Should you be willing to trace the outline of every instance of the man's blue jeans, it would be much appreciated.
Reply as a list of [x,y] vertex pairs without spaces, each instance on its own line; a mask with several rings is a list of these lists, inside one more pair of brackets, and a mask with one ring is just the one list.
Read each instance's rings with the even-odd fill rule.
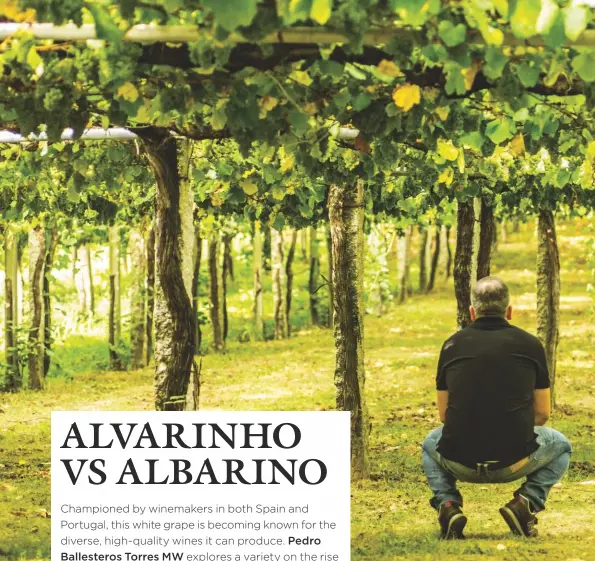
[[479,475],[473,470],[461,464],[446,459],[437,452],[437,446],[442,434],[442,426],[430,432],[422,445],[422,453],[423,467],[430,487],[434,494],[429,503],[437,510],[447,501],[454,501],[462,505],[463,499],[456,486],[456,480],[474,483],[506,483],[526,477],[525,481],[515,494],[520,494],[527,498],[536,512],[545,509],[545,502],[551,487],[561,479],[568,467],[572,448],[566,437],[552,428],[541,426],[534,427],[539,447],[529,458],[529,462],[514,473],[508,468],[501,468],[485,475]]

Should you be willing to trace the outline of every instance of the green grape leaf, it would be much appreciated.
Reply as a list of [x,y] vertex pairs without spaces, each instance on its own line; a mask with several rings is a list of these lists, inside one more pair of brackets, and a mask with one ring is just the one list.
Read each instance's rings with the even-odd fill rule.
[[529,38],[537,33],[537,23],[541,10],[541,0],[521,0],[516,2],[516,6],[510,20],[512,32],[519,38]]
[[241,26],[249,26],[257,12],[257,8],[258,0],[204,0],[203,4],[212,10],[218,25],[229,31],[233,31]]
[[578,38],[586,28],[590,18],[590,12],[587,7],[575,5],[572,4],[563,9],[565,35],[572,41],[578,40]]
[[278,186],[274,186],[271,191],[272,197],[276,200],[280,201],[284,199],[286,193],[286,189],[283,188]]
[[4,104],[0,103],[0,119],[6,121],[16,120],[18,118],[17,113],[14,109],[10,108],[7,108]]
[[34,71],[41,65],[43,65],[43,61],[41,57],[37,52],[35,46],[31,46],[27,54],[27,63]]
[[304,218],[308,219],[312,218],[313,214],[313,209],[309,206],[303,203],[299,205],[298,209],[300,213]]
[[540,73],[540,68],[536,65],[532,65],[528,62],[524,62],[518,66],[517,65],[516,71],[520,81],[525,88],[530,88],[536,85],[539,79]]
[[592,50],[588,50],[581,53],[572,60],[572,68],[579,76],[582,79],[586,82],[591,82],[595,81],[595,54]]
[[69,181],[67,188],[67,200],[70,202],[74,203],[78,203],[80,200],[80,194],[76,189],[73,183]]
[[[312,5],[312,0],[277,0],[276,2],[278,15],[282,18],[285,24],[289,25],[298,21],[305,21],[310,17]],[[222,0],[213,0],[217,2]]]
[[548,33],[544,37],[544,41],[547,47],[553,49],[557,49],[563,46],[566,41],[565,29],[564,22],[564,18],[562,12],[558,11],[555,19]]
[[88,4],[87,6],[91,13],[95,22],[96,31],[98,39],[104,39],[113,42],[118,42],[122,39],[123,33],[114,22],[105,8],[97,4],[93,3],[94,4]]
[[492,46],[487,49],[485,57],[486,64],[483,66],[482,70],[486,77],[492,80],[495,80],[501,77],[509,58],[497,47]]
[[500,144],[511,138],[516,130],[514,123],[511,119],[504,117],[492,121],[487,124],[485,133],[488,138],[496,144]]
[[567,170],[561,169],[556,174],[553,179],[554,186],[559,188],[563,188],[568,182],[570,180],[571,172]]
[[466,26],[460,23],[455,26],[450,20],[441,20],[438,31],[440,37],[447,47],[454,47],[463,43],[466,37]]
[[445,91],[447,95],[457,94],[462,96],[467,91],[464,77],[461,71],[461,66],[455,62],[451,62],[446,64],[444,68],[447,76],[445,87]]
[[357,111],[361,111],[369,106],[372,100],[370,96],[366,93],[362,92],[353,100],[353,108]]
[[483,144],[485,140],[483,136],[480,132],[476,131],[464,135],[459,138],[459,144],[463,146],[468,146],[478,152],[480,151]]
[[235,186],[232,186],[226,197],[227,201],[233,204],[240,204],[246,202],[246,197],[243,191]]
[[529,112],[528,108],[524,107],[515,112],[513,118],[516,121],[523,122],[527,120],[529,116]]
[[400,113],[400,109],[396,106],[394,102],[389,102],[385,107],[385,113],[386,113],[388,117],[393,117],[399,114]]
[[330,76],[334,79],[340,79],[343,73],[344,66],[336,61],[328,60],[318,60],[318,66],[321,72]]
[[72,175],[68,181],[67,186],[67,199],[71,202],[75,203],[79,202],[80,198],[80,193],[85,182],[84,177],[79,173],[77,172]]
[[431,63],[436,64],[444,63],[449,57],[448,52],[442,44],[438,43],[432,43],[427,45],[422,48],[422,52],[423,56],[427,58]]
[[392,8],[406,25],[419,26],[423,25],[431,16],[439,12],[441,7],[440,0],[391,0],[390,4]]
[[358,80],[366,80],[368,76],[363,72],[350,63],[347,63],[345,67],[346,72],[352,76],[354,78]]
[[126,168],[124,171],[123,175],[126,182],[130,183],[134,182],[135,178],[135,174],[133,170],[133,168]]
[[258,187],[257,184],[251,181],[247,180],[240,181],[240,185],[247,196],[251,196],[255,195],[258,191]]
[[213,111],[211,118],[211,127],[216,131],[223,130],[227,123],[227,116],[225,106],[217,106]]
[[275,217],[272,224],[272,227],[278,231],[281,231],[285,223],[285,218],[282,212],[278,212]]
[[72,162],[72,168],[76,171],[82,174],[89,168],[89,163],[82,159],[77,159]]
[[542,0],[542,5],[539,17],[536,25],[536,29],[539,34],[547,34],[554,23],[559,12],[559,8],[557,4],[554,0]]
[[341,90],[337,94],[333,96],[332,101],[337,110],[341,110],[345,108],[350,99],[350,93],[346,90]]
[[184,5],[184,0],[163,0],[163,4],[166,10],[170,13],[175,12],[181,9],[183,9]]
[[292,127],[292,132],[298,136],[300,136],[306,132],[309,128],[308,119],[308,115],[302,112],[297,109],[292,109],[289,114],[289,121]]

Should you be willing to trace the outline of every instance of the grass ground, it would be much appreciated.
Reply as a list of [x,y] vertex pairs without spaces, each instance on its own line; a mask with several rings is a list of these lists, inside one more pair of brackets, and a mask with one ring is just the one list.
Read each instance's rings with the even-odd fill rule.
[[[368,405],[372,421],[371,444],[372,479],[352,485],[352,559],[359,561],[418,560],[510,560],[595,561],[595,422],[595,324],[586,288],[589,281],[582,235],[586,224],[559,227],[562,262],[562,335],[559,352],[558,391],[559,407],[550,424],[568,435],[575,448],[570,470],[560,487],[553,489],[547,509],[539,516],[540,537],[533,541],[512,537],[497,511],[514,489],[514,484],[491,486],[461,484],[469,520],[466,542],[446,543],[438,541],[435,516],[428,504],[429,495],[420,465],[420,442],[437,421],[434,399],[435,366],[441,342],[454,330],[454,301],[451,284],[441,283],[432,296],[413,296],[404,306],[395,306],[382,318],[367,316],[365,328]],[[81,375],[76,367],[72,379],[51,378],[46,392],[0,396],[0,559],[40,559],[49,557],[50,445],[49,412],[53,409],[101,410],[148,410],[152,408],[152,373],[150,369],[127,373],[86,372]],[[201,402],[203,409],[268,410],[316,410],[333,408],[333,342],[329,330],[304,328],[288,341],[241,344],[232,342],[227,353],[204,357]],[[515,303],[515,323],[534,332],[535,318],[534,264],[535,255],[533,231],[528,225],[500,246],[493,263],[493,272],[508,280]],[[78,351],[97,353],[98,341],[80,339],[61,351],[65,359]],[[230,308],[248,310],[242,290],[235,292]],[[297,299],[297,313],[304,315],[305,301]],[[303,274],[296,275],[296,286],[300,286]]]

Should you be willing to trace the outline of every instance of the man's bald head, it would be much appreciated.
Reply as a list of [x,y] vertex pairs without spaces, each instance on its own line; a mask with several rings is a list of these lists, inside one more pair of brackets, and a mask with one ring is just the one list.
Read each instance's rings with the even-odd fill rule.
[[489,276],[483,278],[478,281],[471,291],[471,303],[475,311],[476,317],[489,316],[505,317],[508,309],[510,300],[508,288],[500,278]]

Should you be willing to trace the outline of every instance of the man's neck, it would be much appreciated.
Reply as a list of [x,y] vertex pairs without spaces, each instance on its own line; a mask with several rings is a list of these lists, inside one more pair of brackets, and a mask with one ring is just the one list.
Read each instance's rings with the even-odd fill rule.
[[504,317],[506,316],[494,315],[482,315],[476,317],[475,321],[483,321],[508,322],[508,320]]

